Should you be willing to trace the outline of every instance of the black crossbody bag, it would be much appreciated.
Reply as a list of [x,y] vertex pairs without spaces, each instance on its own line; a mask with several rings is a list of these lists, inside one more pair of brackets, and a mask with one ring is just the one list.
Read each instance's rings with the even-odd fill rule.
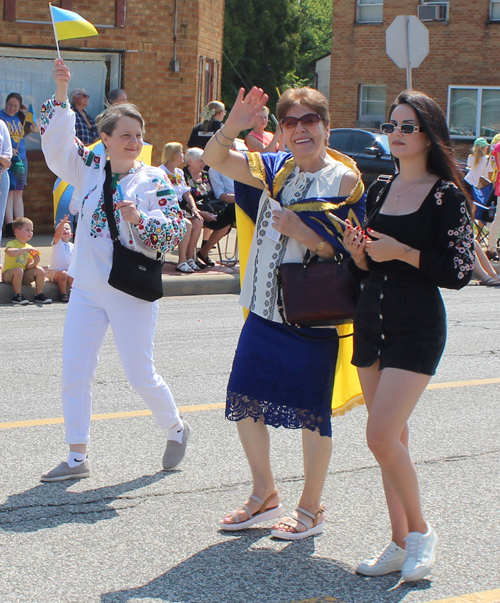
[[112,176],[110,162],[108,161],[105,167],[106,177],[104,187],[105,210],[113,246],[112,266],[108,280],[109,284],[116,289],[139,299],[151,302],[160,299],[163,295],[162,272],[162,264],[160,260],[151,258],[120,244],[118,231],[114,215],[111,188]]

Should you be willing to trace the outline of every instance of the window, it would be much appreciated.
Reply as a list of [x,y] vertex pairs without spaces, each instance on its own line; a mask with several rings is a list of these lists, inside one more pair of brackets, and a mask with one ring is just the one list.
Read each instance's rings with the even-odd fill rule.
[[[7,95],[11,92],[19,92],[23,98],[23,103],[28,107],[32,104],[38,120],[42,103],[54,94],[55,86],[52,74],[54,51],[29,48],[0,47],[1,60],[0,65],[0,107],[3,108]],[[70,90],[79,87],[85,88],[90,96],[87,110],[93,118],[104,109],[105,93],[111,89],[118,88],[120,84],[120,74],[121,52],[112,52],[70,51],[63,49],[63,56],[65,63],[71,70]],[[27,150],[40,150],[40,134],[31,134],[25,138]]]
[[383,20],[383,0],[357,0],[357,12],[356,21],[359,23],[381,23]]
[[360,91],[359,114],[359,121],[366,122],[376,122],[378,123],[372,127],[377,127],[385,120],[386,106],[386,85],[360,85]]
[[500,20],[500,0],[491,0],[490,3],[490,19],[493,20]]
[[500,131],[500,88],[488,87],[474,87],[466,86],[460,87],[450,86],[448,98],[448,124],[452,137],[460,137],[475,138],[479,136],[486,137],[492,137]]

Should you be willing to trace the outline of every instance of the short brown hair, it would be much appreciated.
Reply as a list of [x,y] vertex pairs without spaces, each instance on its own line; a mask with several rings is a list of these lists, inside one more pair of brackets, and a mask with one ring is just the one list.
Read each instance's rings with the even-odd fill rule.
[[299,105],[305,105],[320,116],[325,125],[329,128],[330,120],[328,105],[328,99],[322,93],[315,89],[310,87],[304,87],[302,88],[288,88],[282,95],[277,106],[277,116],[279,121],[285,117],[292,107]]
[[170,163],[183,151],[183,147],[181,143],[177,142],[170,142],[165,144],[162,151],[162,160],[161,158],[162,163]]
[[23,217],[17,217],[19,218],[15,218],[12,224],[12,227],[13,231],[22,229],[22,227],[26,224],[30,224],[33,228],[33,223],[29,218]]
[[137,120],[141,124],[141,128],[143,135],[145,132],[145,123],[143,118],[137,107],[135,105],[128,103],[118,105],[112,105],[106,108],[98,125],[98,130],[99,134],[104,132],[108,135],[112,135],[113,131],[117,127],[117,123],[121,117],[129,117]]

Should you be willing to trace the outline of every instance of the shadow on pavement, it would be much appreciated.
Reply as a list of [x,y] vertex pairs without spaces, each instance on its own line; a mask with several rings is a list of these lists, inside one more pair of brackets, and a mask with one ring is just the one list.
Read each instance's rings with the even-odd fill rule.
[[22,493],[10,496],[0,508],[0,530],[25,533],[35,532],[42,529],[52,528],[69,523],[94,523],[98,521],[112,519],[118,515],[117,510],[110,505],[119,499],[120,504],[119,509],[135,506],[147,498],[149,494],[124,496],[129,492],[140,489],[155,483],[176,472],[165,472],[161,471],[155,474],[142,476],[128,482],[81,492],[73,492],[66,490],[75,483],[74,479],[60,482],[44,483]]
[[269,530],[256,528],[238,535],[225,542],[211,546],[194,555],[148,583],[140,587],[105,593],[101,597],[102,603],[124,603],[142,599],[183,603],[289,603],[301,601],[335,601],[339,603],[359,603],[378,602],[399,603],[412,591],[429,589],[432,582],[424,580],[417,583],[403,583],[399,585],[399,573],[379,578],[367,578],[354,574],[352,569],[332,559],[314,557],[314,538],[288,544],[280,551],[266,548],[265,541],[260,548],[257,541],[269,535]]

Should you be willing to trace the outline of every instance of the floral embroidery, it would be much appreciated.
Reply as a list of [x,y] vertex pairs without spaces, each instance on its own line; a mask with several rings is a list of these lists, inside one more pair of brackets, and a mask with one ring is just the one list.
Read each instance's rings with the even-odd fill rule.
[[180,186],[182,183],[182,177],[178,174],[177,173],[173,174],[169,172],[168,171],[167,175],[170,182],[175,186]]
[[[468,213],[465,199],[462,199],[460,205],[460,217],[458,223],[447,230],[447,235],[450,239],[448,242],[448,249],[454,249],[453,266],[457,279],[461,280],[474,270],[474,237],[472,224]],[[437,205],[442,205],[444,192],[453,190],[458,191],[457,187],[452,182],[443,182],[434,195]],[[457,202],[454,198],[453,202]]]
[[41,135],[44,135],[46,130],[46,126],[48,126],[55,113],[55,107],[60,107],[64,109],[69,106],[68,101],[61,102],[55,101],[55,94],[51,99],[47,100],[41,107],[40,125],[40,131]]
[[[110,234],[108,226],[103,192],[102,192],[99,202],[92,215],[90,229],[92,238],[110,238]],[[119,197],[115,199],[116,191],[112,191],[113,195],[113,205],[114,215],[118,231],[119,233],[120,231],[119,225],[121,221],[121,217],[120,212],[116,210],[116,202],[119,201]]]

